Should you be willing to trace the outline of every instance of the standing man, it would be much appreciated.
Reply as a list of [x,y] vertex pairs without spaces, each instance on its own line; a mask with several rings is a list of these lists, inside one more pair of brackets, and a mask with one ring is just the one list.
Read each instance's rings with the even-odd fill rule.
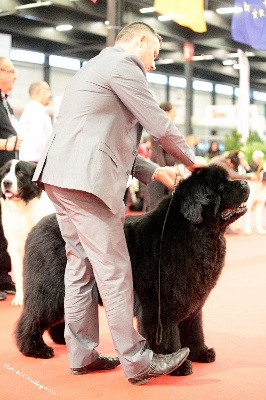
[[[16,121],[14,117],[13,112],[7,100],[7,93],[13,89],[14,82],[17,78],[13,64],[11,60],[5,57],[0,57],[0,136],[0,168],[9,160],[16,158],[16,151],[19,150],[22,140],[17,136],[16,127]],[[1,209],[0,212],[0,300],[4,300],[6,297],[6,293],[15,293],[15,286],[11,279],[9,273],[11,270],[11,262],[9,254],[7,252],[7,242],[4,236],[1,218]]]
[[[99,55],[89,61],[73,78],[66,90],[54,131],[38,164],[33,179],[41,183],[54,203],[61,232],[66,244],[67,264],[65,274],[65,337],[69,354],[71,373],[84,374],[97,370],[113,369],[121,362],[126,377],[132,384],[143,384],[153,377],[168,374],[179,366],[187,357],[189,349],[182,349],[170,355],[159,357],[146,347],[145,339],[133,327],[133,286],[131,266],[123,228],[125,211],[123,200],[128,178],[131,173],[142,182],[147,183],[154,178],[173,188],[177,173],[170,167],[161,168],[136,154],[142,130],[140,124],[147,130],[151,132],[164,148],[188,166],[194,164],[194,155],[178,130],[156,103],[147,87],[146,72],[155,69],[155,59],[159,54],[161,38],[151,27],[143,23],[135,22],[123,28],[117,36],[115,46],[104,49]],[[99,343],[97,283],[104,305],[115,348],[119,358],[104,357],[95,350]]]
[[52,97],[50,88],[47,82],[43,81],[31,83],[29,90],[31,100],[24,110],[19,121],[19,129],[20,135],[23,139],[23,143],[21,145],[19,153],[19,160],[38,162],[41,155],[52,132],[52,122],[47,108]]

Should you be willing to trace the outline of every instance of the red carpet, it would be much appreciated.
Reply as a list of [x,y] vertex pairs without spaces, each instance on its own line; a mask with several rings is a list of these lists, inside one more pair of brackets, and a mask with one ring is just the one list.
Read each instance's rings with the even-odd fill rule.
[[[20,308],[11,306],[12,295],[9,295],[7,300],[0,302],[1,323],[0,338],[1,347],[0,354],[0,400],[31,400],[35,399],[82,400],[140,400],[144,399],[183,400],[266,400],[266,237],[255,234],[249,236],[227,236],[227,250],[226,265],[216,287],[212,292],[204,308],[204,321],[207,346],[216,348],[217,359],[214,363],[206,364],[193,363],[194,373],[186,377],[164,377],[153,379],[146,385],[137,387],[133,386],[126,381],[120,366],[114,371],[96,373],[80,376],[73,376],[69,374],[68,358],[65,346],[55,345],[46,334],[45,341],[54,347],[56,356],[49,360],[26,358],[18,351],[14,342],[13,333],[15,323],[21,312]],[[115,355],[105,317],[104,310],[100,309],[101,343],[98,350],[107,355]]]

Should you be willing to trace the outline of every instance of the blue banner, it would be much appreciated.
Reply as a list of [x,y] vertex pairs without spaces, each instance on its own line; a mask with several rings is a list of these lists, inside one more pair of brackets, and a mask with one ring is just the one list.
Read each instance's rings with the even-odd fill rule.
[[250,0],[252,1],[235,0],[235,7],[242,8],[241,12],[233,14],[232,23],[232,38],[236,41],[250,46],[255,49],[262,50],[266,50],[266,0]]

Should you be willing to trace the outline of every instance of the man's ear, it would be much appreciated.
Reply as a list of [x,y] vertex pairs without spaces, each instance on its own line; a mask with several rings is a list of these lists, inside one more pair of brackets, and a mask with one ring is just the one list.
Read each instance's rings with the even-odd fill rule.
[[138,42],[139,47],[143,46],[142,45],[142,42],[146,39],[146,35],[144,34],[143,33],[140,37],[139,35]]

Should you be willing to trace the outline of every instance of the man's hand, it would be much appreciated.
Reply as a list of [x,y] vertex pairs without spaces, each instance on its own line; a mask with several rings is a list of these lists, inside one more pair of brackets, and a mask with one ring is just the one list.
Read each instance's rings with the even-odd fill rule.
[[161,182],[170,189],[173,190],[175,186],[179,184],[182,179],[183,179],[179,171],[172,167],[166,166],[164,167],[159,167],[156,171],[154,175],[154,179],[159,181]]

